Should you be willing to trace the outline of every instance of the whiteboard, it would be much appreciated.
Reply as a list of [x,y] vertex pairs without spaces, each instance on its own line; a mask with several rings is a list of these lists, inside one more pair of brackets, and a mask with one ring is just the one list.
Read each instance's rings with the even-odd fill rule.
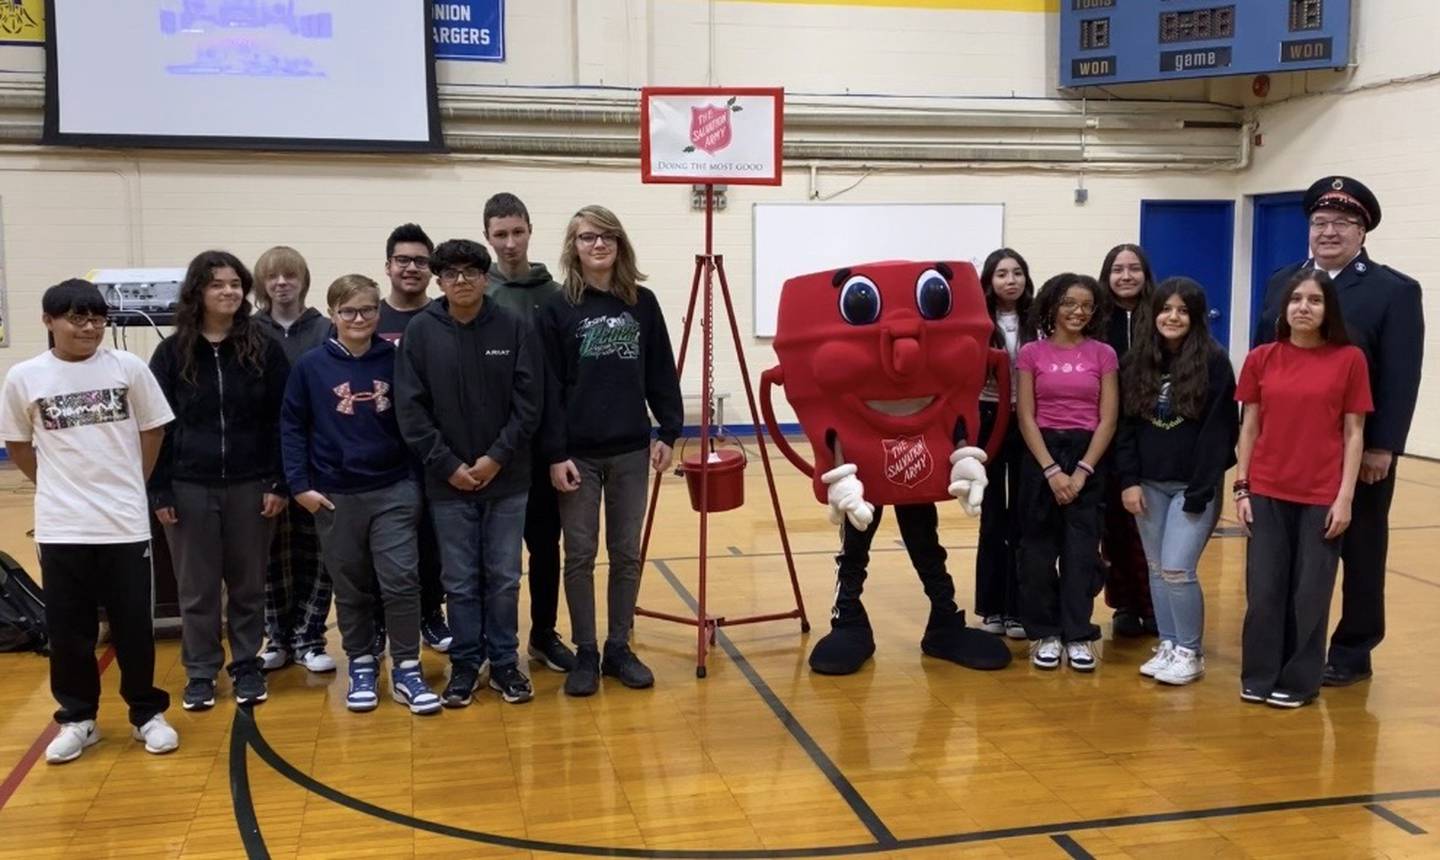
[[970,260],[978,272],[987,254],[1002,246],[1004,204],[882,204],[756,203],[753,208],[753,249],[754,331],[757,336],[774,337],[783,282],[792,277],[856,264],[886,260]]

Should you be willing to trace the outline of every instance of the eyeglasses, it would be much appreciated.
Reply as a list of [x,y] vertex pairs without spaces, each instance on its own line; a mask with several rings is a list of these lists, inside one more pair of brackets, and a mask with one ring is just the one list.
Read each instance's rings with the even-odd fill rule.
[[618,234],[607,232],[602,233],[587,232],[578,234],[577,238],[581,245],[592,246],[601,241],[613,247],[618,245]]
[[1084,314],[1092,314],[1095,310],[1095,304],[1080,302],[1073,299],[1063,299],[1059,304],[1060,309],[1066,312],[1072,313],[1077,312]]
[[416,268],[424,270],[429,268],[430,264],[430,258],[426,256],[395,255],[390,258],[396,267],[403,270],[413,264]]
[[90,327],[99,329],[106,326],[108,319],[106,315],[100,314],[84,314],[71,312],[64,315],[63,317],[68,324],[78,329],[84,329]]
[[1341,218],[1330,219],[1314,218],[1309,221],[1309,226],[1312,231],[1322,234],[1327,228],[1334,227],[1337,232],[1341,232],[1361,226],[1361,222],[1355,219]]
[[360,307],[343,307],[336,309],[335,313],[342,320],[348,322],[355,322],[357,319],[367,321],[377,318],[380,308],[376,305],[369,305]]
[[442,285],[453,285],[462,279],[473,284],[484,283],[485,273],[474,267],[468,267],[463,269],[447,269],[439,273],[438,279]]

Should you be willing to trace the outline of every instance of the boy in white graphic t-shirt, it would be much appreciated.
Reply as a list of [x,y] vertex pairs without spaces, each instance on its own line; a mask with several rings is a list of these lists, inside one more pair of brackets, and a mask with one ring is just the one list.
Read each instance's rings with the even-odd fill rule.
[[174,418],[168,403],[144,361],[130,353],[103,347],[107,307],[98,289],[88,281],[72,279],[47,289],[42,299],[43,319],[53,338],[53,348],[11,368],[0,392],[0,435],[12,460],[36,486],[34,535],[40,558],[51,647],[51,689],[60,706],[54,715],[61,728],[45,752],[50,764],[72,761],[100,739],[95,722],[101,692],[95,650],[99,606],[105,606],[121,675],[121,693],[128,705],[133,737],[152,753],[167,753],[178,747],[178,736],[163,716],[170,696],[154,685],[153,605],[148,502],[145,482],[159,455],[165,425]]

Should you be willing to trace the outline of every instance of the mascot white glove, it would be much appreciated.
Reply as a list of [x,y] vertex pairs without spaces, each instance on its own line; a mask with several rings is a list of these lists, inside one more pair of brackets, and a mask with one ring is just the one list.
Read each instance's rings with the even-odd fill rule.
[[864,486],[856,476],[857,468],[854,464],[844,464],[822,474],[822,480],[828,487],[829,518],[831,523],[838,525],[847,518],[854,527],[861,531],[867,530],[874,518],[874,507],[863,498]]
[[988,479],[984,466],[987,456],[983,450],[976,447],[967,446],[958,448],[950,455],[951,471],[948,492],[960,502],[964,511],[970,516],[977,516],[980,512]]

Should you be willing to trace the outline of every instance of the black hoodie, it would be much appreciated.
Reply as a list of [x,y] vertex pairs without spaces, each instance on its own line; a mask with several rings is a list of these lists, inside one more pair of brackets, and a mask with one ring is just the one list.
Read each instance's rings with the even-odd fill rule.
[[214,345],[201,336],[196,339],[193,359],[196,371],[194,383],[182,379],[177,336],[172,335],[161,342],[152,355],[150,366],[177,418],[167,426],[162,450],[149,482],[154,507],[173,507],[171,484],[174,480],[213,485],[258,480],[267,482],[267,490],[285,495],[279,449],[279,415],[289,368],[280,344],[267,336],[260,373],[239,364],[232,337]]
[[293,367],[304,353],[325,343],[332,328],[331,320],[315,308],[306,308],[298,319],[293,322],[288,329],[275,320],[268,311],[257,312],[254,316],[254,320],[269,335],[276,339],[282,346],[289,364]]
[[[529,323],[487,299],[476,318],[463,325],[450,315],[446,298],[431,301],[407,326],[397,352],[395,371],[397,419],[405,441],[424,469],[427,496],[433,500],[489,500],[528,490],[530,483],[530,440],[539,420],[544,391],[544,375],[541,354]],[[489,485],[477,492],[463,492],[450,485],[449,478],[460,465],[473,465],[482,456],[489,456],[503,467]]]
[[616,295],[587,288],[579,305],[572,305],[563,293],[552,297],[543,308],[538,328],[545,342],[547,368],[555,385],[548,408],[557,418],[545,427],[544,454],[553,464],[574,456],[607,457],[648,448],[653,432],[647,406],[658,422],[657,438],[672,447],[683,425],[683,402],[671,343],[661,308],[653,292],[640,286],[635,306],[627,305]]

